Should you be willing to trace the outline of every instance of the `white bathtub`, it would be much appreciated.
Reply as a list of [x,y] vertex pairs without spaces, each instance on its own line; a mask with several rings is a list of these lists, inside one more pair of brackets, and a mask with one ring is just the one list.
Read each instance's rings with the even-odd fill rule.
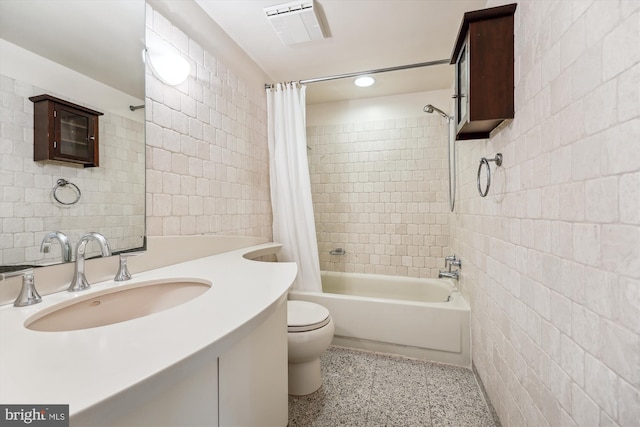
[[452,279],[423,279],[367,274],[330,272],[322,272],[323,293],[292,290],[289,294],[289,299],[315,302],[328,308],[335,324],[335,333],[333,344],[375,351],[399,354],[469,367],[471,363],[470,350],[470,308],[460,293],[455,288]]

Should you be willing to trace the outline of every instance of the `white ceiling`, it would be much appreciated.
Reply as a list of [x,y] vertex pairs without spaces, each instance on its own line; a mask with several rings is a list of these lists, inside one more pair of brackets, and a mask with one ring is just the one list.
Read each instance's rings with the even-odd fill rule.
[[[286,0],[195,0],[275,82],[294,81],[446,59],[450,57],[464,12],[483,8],[487,0],[315,0],[315,7],[328,38],[321,40],[286,46],[282,43],[265,16],[262,8],[290,2]],[[307,85],[307,102],[314,103],[451,88],[454,68],[448,64],[374,75],[376,85],[365,89],[355,87],[351,78]]]
[[[483,8],[487,0],[314,0],[327,37],[323,40],[287,46],[282,43],[264,15],[263,8],[288,2],[284,0],[195,0],[275,82],[301,80],[446,59],[450,57],[464,12]],[[143,98],[144,78],[143,65],[140,59],[144,35],[144,1],[134,0],[0,0],[0,37],[139,98]],[[454,69],[450,64],[375,74],[376,85],[364,89],[355,87],[351,78],[307,85],[307,102],[315,103],[418,92],[451,88]]]
[[118,0],[0,0],[0,37],[14,44],[81,73],[139,99],[144,99],[144,66],[141,53],[144,47],[145,19],[145,1]]

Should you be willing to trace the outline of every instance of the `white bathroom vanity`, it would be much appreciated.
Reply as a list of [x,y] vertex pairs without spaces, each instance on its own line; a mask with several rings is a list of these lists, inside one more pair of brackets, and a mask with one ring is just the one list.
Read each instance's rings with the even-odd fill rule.
[[[276,252],[280,245],[267,243],[199,257],[208,251],[186,250],[179,256],[198,258],[134,273],[133,279],[124,282],[100,281],[84,292],[57,292],[44,296],[42,303],[27,307],[15,307],[6,303],[0,309],[0,401],[4,404],[69,404],[71,426],[283,426],[287,426],[287,338],[286,297],[297,271],[294,263],[265,263],[246,259],[243,254]],[[106,290],[124,289],[166,280],[198,281],[211,284],[210,289],[187,302],[143,317],[93,328],[52,332],[36,331],[26,328],[33,319],[93,294],[97,297]],[[136,262],[152,266],[171,256],[152,257],[159,252],[151,250]],[[44,285],[42,272],[35,282]],[[156,248],[168,243],[159,242]],[[99,262],[113,264],[113,260]]]

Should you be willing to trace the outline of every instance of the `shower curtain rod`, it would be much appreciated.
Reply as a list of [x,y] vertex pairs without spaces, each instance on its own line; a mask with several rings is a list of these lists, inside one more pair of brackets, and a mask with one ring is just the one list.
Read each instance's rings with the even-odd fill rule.
[[[300,84],[304,84],[348,78],[372,74],[416,68],[446,64],[450,64],[450,59],[439,60],[419,63],[384,68],[365,71],[349,73],[337,75],[301,80],[299,82]],[[265,89],[273,88],[273,84],[265,84]]]

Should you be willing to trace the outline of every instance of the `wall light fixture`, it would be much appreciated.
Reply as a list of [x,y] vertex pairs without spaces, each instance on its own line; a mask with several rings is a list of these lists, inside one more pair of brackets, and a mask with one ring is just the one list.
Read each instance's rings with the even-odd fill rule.
[[167,45],[157,45],[148,47],[143,50],[143,59],[149,66],[154,75],[166,84],[173,86],[181,84],[188,78],[190,71],[190,65],[186,59],[175,49]]

